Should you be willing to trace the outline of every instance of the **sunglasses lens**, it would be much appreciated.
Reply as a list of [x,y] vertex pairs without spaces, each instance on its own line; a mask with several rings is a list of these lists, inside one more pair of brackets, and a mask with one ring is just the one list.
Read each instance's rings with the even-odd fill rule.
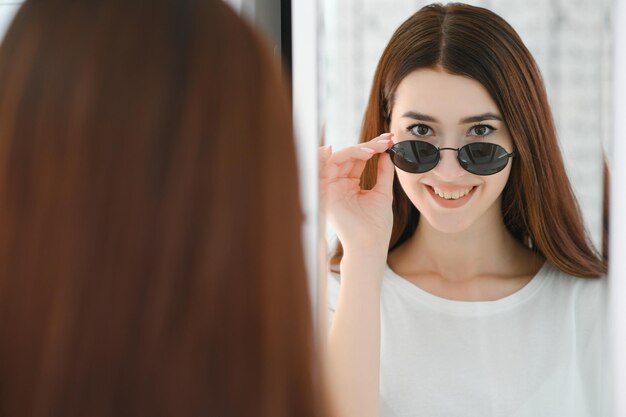
[[489,175],[497,173],[506,167],[509,159],[509,153],[501,146],[491,143],[481,143],[479,142],[466,145],[459,149],[458,158],[460,165],[469,172],[478,175]]
[[388,151],[395,166],[406,172],[413,173],[421,173],[426,172],[434,168],[437,164],[439,160],[439,151],[435,146],[427,142],[415,140],[409,140],[395,143]]

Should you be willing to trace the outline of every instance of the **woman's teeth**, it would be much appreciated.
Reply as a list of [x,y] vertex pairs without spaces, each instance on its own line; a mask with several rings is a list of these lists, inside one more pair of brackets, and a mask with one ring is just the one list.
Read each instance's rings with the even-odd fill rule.
[[473,187],[468,188],[463,190],[459,190],[452,192],[448,192],[437,189],[433,187],[432,187],[435,193],[436,194],[441,197],[448,200],[455,200],[464,197],[472,191]]

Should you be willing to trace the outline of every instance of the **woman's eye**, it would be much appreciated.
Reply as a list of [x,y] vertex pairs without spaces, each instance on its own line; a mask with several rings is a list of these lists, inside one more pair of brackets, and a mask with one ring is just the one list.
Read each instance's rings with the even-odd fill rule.
[[496,130],[494,127],[487,125],[475,125],[470,129],[469,134],[473,136],[486,136],[495,131]]
[[412,134],[416,136],[430,136],[434,134],[434,133],[431,128],[426,125],[422,124],[416,124],[418,125],[413,125],[408,127],[407,130]]

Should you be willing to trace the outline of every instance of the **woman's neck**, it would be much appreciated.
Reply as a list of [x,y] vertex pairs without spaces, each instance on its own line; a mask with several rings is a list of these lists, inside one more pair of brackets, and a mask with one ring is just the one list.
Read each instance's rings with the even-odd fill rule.
[[458,233],[446,233],[436,230],[422,217],[415,232],[407,241],[389,255],[389,264],[394,270],[402,275],[414,276],[422,274],[438,277],[451,283],[459,283],[476,280],[481,277],[508,277],[531,276],[538,270],[543,260],[536,254],[516,240],[507,229],[500,215],[495,219],[484,216],[467,229]]

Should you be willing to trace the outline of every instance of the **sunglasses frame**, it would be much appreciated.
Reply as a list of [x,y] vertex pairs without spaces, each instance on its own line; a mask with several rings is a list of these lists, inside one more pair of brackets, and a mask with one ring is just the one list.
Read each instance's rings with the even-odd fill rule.
[[[432,170],[438,165],[441,159],[440,151],[445,150],[452,150],[457,152],[457,160],[462,168],[474,175],[487,176],[496,174],[505,169],[508,164],[509,159],[516,156],[515,150],[509,153],[503,146],[489,142],[477,142],[466,144],[459,148],[446,147],[440,148],[427,141],[417,140],[408,140],[397,142],[390,148],[385,151],[390,155],[392,163],[397,167],[402,170],[409,173],[424,173]],[[501,149],[505,152],[506,162],[501,168],[494,172],[486,173],[478,173],[470,171],[463,164],[465,163],[459,157],[460,150],[476,144],[487,144],[492,145]],[[437,153],[437,159],[434,165],[427,170],[421,171],[408,171],[397,165],[394,161],[394,156],[398,155],[394,149],[397,145],[407,142],[417,142],[429,145],[436,149]]]

